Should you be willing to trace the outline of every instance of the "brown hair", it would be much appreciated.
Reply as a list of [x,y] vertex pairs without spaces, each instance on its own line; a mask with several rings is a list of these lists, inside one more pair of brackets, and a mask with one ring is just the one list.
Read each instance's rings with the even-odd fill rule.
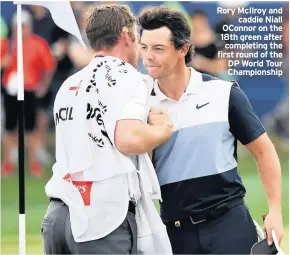
[[113,5],[98,5],[91,10],[91,13],[86,23],[86,28],[85,28],[88,40],[89,40],[91,48],[94,50],[111,49],[116,45],[119,40],[123,27],[127,27],[132,35],[134,35],[133,30],[134,24],[136,24],[136,18],[127,5],[111,4]]
[[167,27],[172,33],[171,37],[171,41],[176,49],[181,49],[185,44],[189,44],[189,49],[185,57],[185,63],[187,64],[192,61],[192,56],[194,52],[194,46],[190,43],[191,35],[191,30],[189,25],[183,13],[179,11],[163,6],[160,6],[144,11],[138,16],[138,21],[141,27],[141,36],[144,29],[145,30],[152,30],[157,29],[163,27]]

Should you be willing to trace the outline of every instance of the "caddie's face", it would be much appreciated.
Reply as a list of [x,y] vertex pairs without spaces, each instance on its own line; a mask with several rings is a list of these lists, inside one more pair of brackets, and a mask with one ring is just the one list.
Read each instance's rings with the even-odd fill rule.
[[170,40],[171,36],[171,31],[166,27],[162,27],[157,29],[151,30],[143,30],[140,40],[141,52],[143,63],[147,70],[149,75],[155,79],[158,79],[166,77],[173,73],[176,66],[178,62],[180,55],[180,50],[176,50],[174,46]]

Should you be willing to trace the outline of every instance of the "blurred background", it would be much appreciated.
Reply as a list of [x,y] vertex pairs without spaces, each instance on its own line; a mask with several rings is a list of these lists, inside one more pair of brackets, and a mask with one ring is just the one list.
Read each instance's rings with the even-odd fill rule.
[[[195,57],[190,65],[198,70],[226,80],[236,80],[249,98],[255,110],[265,126],[273,141],[280,157],[283,174],[283,212],[285,231],[285,236],[282,246],[288,255],[289,248],[289,234],[288,230],[289,218],[289,103],[289,58],[289,22],[288,18],[289,2],[241,2],[228,1],[224,2],[126,2],[135,14],[140,13],[143,9],[162,4],[184,11],[192,29],[192,42],[195,46]],[[26,117],[27,126],[26,145],[26,206],[27,232],[27,253],[32,254],[41,254],[40,226],[49,201],[44,192],[44,187],[51,174],[51,167],[54,162],[55,143],[54,138],[54,125],[52,113],[54,98],[63,81],[69,76],[87,65],[92,57],[92,52],[84,50],[75,37],[62,30],[55,25],[49,13],[45,8],[37,6],[24,6],[25,12],[23,17],[25,100],[29,114]],[[227,72],[228,68],[226,59],[217,59],[217,52],[224,49],[225,42],[220,39],[223,32],[223,24],[237,24],[237,16],[217,15],[216,10],[218,6],[233,8],[240,6],[263,8],[283,8],[283,35],[282,39],[283,67],[284,73],[282,77],[270,76],[229,76]],[[16,254],[18,250],[18,183],[17,166],[18,160],[17,147],[17,138],[15,130],[17,114],[17,106],[15,84],[16,75],[15,22],[16,6],[11,2],[1,2],[1,101],[1,141],[2,145],[1,166],[1,254]],[[246,200],[252,216],[262,225],[262,215],[267,212],[267,205],[264,191],[256,170],[255,161],[243,147],[239,146],[239,170],[247,190]],[[87,43],[84,28],[88,13],[87,8],[99,2],[71,2],[83,39]],[[147,73],[140,60],[139,67],[140,72]],[[103,2],[109,4],[114,2]]]

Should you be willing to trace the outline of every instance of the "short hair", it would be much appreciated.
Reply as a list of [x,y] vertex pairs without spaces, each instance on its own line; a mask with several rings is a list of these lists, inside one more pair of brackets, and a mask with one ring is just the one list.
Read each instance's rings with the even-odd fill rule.
[[110,5],[98,5],[91,10],[91,13],[86,23],[85,31],[91,47],[94,51],[105,49],[110,49],[114,47],[118,43],[123,27],[127,27],[132,35],[134,35],[133,29],[136,22],[136,18],[127,5],[112,4]]
[[191,28],[182,12],[175,10],[169,8],[164,6],[158,6],[160,7],[155,7],[149,10],[144,11],[140,14],[138,18],[138,22],[141,27],[140,33],[142,34],[143,30],[152,30],[157,29],[163,27],[167,27],[171,32],[171,41],[176,49],[181,49],[186,43],[191,44],[188,51],[185,57],[185,63],[187,64],[191,62],[194,49],[193,45],[191,43]]

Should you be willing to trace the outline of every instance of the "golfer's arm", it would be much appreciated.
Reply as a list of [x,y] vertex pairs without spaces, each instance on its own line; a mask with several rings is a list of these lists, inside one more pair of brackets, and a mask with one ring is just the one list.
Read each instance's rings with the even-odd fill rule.
[[265,189],[268,203],[269,211],[281,211],[281,168],[278,156],[274,147],[267,134],[265,133],[259,137],[252,142],[246,145],[249,151],[252,153],[256,160],[258,167],[259,174]]
[[166,127],[161,126],[151,126],[138,120],[121,120],[117,122],[115,130],[115,145],[117,149],[121,152],[125,154],[142,154],[152,150],[167,140],[168,135],[166,133]]

